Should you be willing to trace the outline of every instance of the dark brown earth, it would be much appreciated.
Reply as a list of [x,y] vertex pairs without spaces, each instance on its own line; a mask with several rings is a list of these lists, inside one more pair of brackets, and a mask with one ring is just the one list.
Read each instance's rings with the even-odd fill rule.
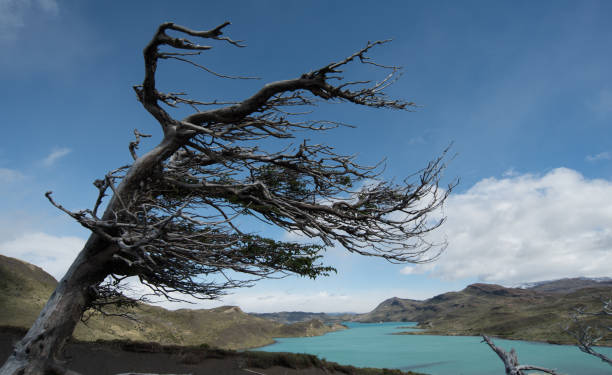
[[[85,375],[104,375],[137,373],[213,375],[318,375],[331,374],[364,375],[418,375],[411,372],[402,372],[398,370],[364,369],[340,365],[322,360],[311,355],[283,353],[251,352],[240,352],[202,347],[165,346],[155,343],[148,343],[124,341],[106,341],[90,342],[72,341],[67,344],[65,354],[68,367]],[[22,328],[0,327],[0,363],[4,362],[11,352],[14,344],[26,333]]]

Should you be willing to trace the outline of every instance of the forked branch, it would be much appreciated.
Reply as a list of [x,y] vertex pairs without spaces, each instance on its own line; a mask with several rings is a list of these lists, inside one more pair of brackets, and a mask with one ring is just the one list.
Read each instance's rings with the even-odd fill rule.
[[[583,307],[576,307],[571,314],[572,326],[565,327],[565,332],[570,335],[576,340],[577,346],[582,352],[593,356],[612,366],[612,359],[594,348],[597,344],[611,339],[612,333],[612,298],[605,299],[601,299],[602,306],[600,310],[594,312],[588,311]],[[599,318],[599,321],[593,320],[593,318]]]
[[550,374],[555,375],[561,375],[553,370],[537,366],[527,365],[519,365],[517,354],[513,348],[510,352],[507,352],[503,349],[495,345],[489,337],[485,335],[482,335],[483,339],[489,346],[498,356],[502,360],[504,364],[505,370],[506,375],[525,375],[524,371],[533,370],[539,371]]

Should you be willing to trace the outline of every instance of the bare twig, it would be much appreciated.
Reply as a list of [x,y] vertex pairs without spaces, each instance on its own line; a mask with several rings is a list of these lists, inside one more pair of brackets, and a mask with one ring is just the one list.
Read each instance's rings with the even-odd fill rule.
[[179,56],[175,54],[161,53],[158,58],[167,59],[174,59],[180,61],[185,62],[203,70],[211,74],[220,78],[233,79],[253,80],[260,79],[259,77],[235,76],[227,75],[216,72],[200,64],[194,62],[190,60]]
[[138,148],[140,141],[141,137],[149,138],[151,135],[141,133],[136,129],[134,129],[135,141],[130,142],[129,147],[130,152],[134,160],[138,159],[136,152]]

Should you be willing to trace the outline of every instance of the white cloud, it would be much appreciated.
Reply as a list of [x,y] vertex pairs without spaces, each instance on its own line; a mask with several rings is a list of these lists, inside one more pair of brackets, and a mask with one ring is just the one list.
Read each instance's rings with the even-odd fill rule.
[[19,171],[6,168],[0,168],[0,183],[5,184],[11,183],[20,180],[25,176],[20,172]]
[[63,147],[65,148],[57,148],[53,149],[51,153],[41,161],[43,165],[48,167],[53,165],[57,160],[70,153],[72,151],[68,148]]
[[340,312],[357,311],[355,310],[363,311],[362,305],[368,302],[353,298],[345,294],[332,292],[324,290],[318,291],[308,291],[302,292],[280,291],[252,294],[243,293],[224,299],[232,304],[240,305],[245,311],[261,312],[286,311],[309,311],[313,312],[326,311],[330,311],[330,308]]
[[77,237],[63,236],[55,236],[40,232],[23,234],[14,239],[0,243],[0,252],[4,255],[20,259],[41,267],[46,271],[59,280],[67,270],[74,259],[85,243],[83,239]]
[[0,0],[0,42],[12,41],[16,39],[19,33],[26,25],[26,19],[30,10],[41,10],[45,13],[53,16],[57,15],[59,11],[59,7],[56,0]]
[[595,155],[587,155],[585,159],[586,160],[590,162],[594,162],[604,160],[608,160],[612,159],[612,155],[611,153],[606,151],[607,152],[602,152]]
[[433,235],[439,238],[447,237],[449,245],[445,253],[435,263],[406,267],[401,271],[406,274],[429,273],[433,276],[453,280],[475,277],[484,282],[494,282],[508,285],[524,282],[578,276],[611,276],[612,270],[612,182],[606,180],[586,179],[576,171],[564,168],[558,168],[542,176],[528,174],[500,179],[491,178],[482,180],[464,193],[451,195],[446,205],[447,222]]

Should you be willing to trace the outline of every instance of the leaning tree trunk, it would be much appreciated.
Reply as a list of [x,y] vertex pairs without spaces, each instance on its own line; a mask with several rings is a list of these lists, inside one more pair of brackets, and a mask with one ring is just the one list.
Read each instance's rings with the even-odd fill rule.
[[28,375],[54,373],[69,373],[64,370],[60,356],[65,343],[71,336],[85,308],[91,301],[91,291],[90,287],[98,284],[107,276],[96,266],[107,257],[110,249],[97,236],[92,235],[86,245],[65,275],[60,281],[36,320],[25,336],[15,347],[11,355],[0,371],[1,375],[18,374]]
[[[109,243],[99,235],[92,233],[86,244],[59,283],[34,323],[22,340],[16,344],[12,353],[0,370],[1,375],[77,374],[66,369],[61,360],[61,353],[66,342],[71,336],[84,311],[89,305],[94,297],[93,288],[97,287],[111,272],[111,262],[118,249],[116,245]],[[177,137],[166,135],[162,142],[155,148],[136,160],[117,189],[102,218],[110,221],[118,208],[121,200],[117,197],[124,196],[138,186],[158,166],[178,148]]]

